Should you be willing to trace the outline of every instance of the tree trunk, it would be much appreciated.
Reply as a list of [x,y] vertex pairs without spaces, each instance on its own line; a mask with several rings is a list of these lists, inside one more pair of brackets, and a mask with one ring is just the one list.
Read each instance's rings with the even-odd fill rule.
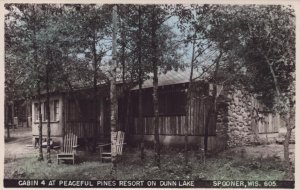
[[216,65],[214,73],[214,75],[213,82],[214,80],[213,86],[212,103],[212,105],[210,105],[208,113],[206,119],[205,127],[204,142],[204,151],[205,157],[207,157],[208,149],[208,134],[209,122],[212,116],[216,118],[217,116],[217,82],[217,78],[219,67],[219,63],[223,53],[222,50],[219,55],[216,59],[215,61]]
[[15,113],[14,101],[12,101],[11,107],[12,113],[11,111],[12,116],[11,114],[12,118],[12,126],[14,130],[15,128],[14,119],[15,115],[14,111]]
[[284,150],[284,160],[286,167],[288,170],[288,174],[292,173],[291,172],[291,167],[289,153],[289,144],[290,142],[292,129],[293,129],[291,125],[291,118],[290,114],[291,113],[287,114],[286,119],[287,123],[286,124],[287,131],[285,137],[284,144],[283,142]]
[[42,143],[43,142],[42,135],[42,111],[41,102],[42,104],[41,100],[41,96],[40,81],[38,81],[38,101],[39,117],[39,154],[38,161],[40,161],[44,160],[43,156]]
[[[27,101],[27,97],[25,100],[25,112],[26,126],[27,129],[28,125],[27,119],[28,117],[27,108],[27,103],[28,105]],[[23,128],[23,125],[22,126]]]
[[211,118],[212,109],[210,106],[207,114],[207,115],[205,119],[206,123],[205,123],[204,138],[204,154],[205,158],[207,156],[208,144],[208,131],[210,116]]
[[10,128],[8,124],[9,123],[8,120],[8,112],[9,114],[8,109],[8,104],[6,100],[5,103],[5,126],[7,130],[7,139],[11,138],[10,137],[10,129],[8,128]]
[[[117,7],[116,4],[113,8],[113,30],[112,49],[112,56],[111,69],[111,73],[110,90],[111,110],[111,144],[116,144],[115,140],[117,139],[113,136],[116,132],[117,126],[117,111],[118,107],[117,103],[116,84],[116,65],[117,67],[116,60],[116,46],[117,26]],[[117,156],[115,150],[112,149],[111,155],[112,157],[112,168],[111,173],[113,177],[114,179],[115,177],[117,168],[116,157]]]
[[144,128],[142,122],[142,114],[143,110],[142,103],[142,85],[143,81],[142,76],[142,60],[141,45],[142,41],[141,36],[142,31],[141,14],[141,7],[139,4],[138,11],[138,64],[139,68],[138,75],[139,88],[138,93],[138,100],[139,104],[138,111],[138,126],[142,129],[141,132],[141,142],[140,146],[141,150],[141,160],[144,160],[145,156],[144,147]]
[[155,158],[155,163],[160,169],[160,151],[159,132],[159,117],[158,90],[158,72],[156,55],[157,53],[156,54],[157,49],[156,48],[157,44],[156,40],[157,22],[155,18],[156,16],[155,10],[156,8],[157,7],[153,6],[152,15],[152,21],[151,25],[152,30],[151,33],[151,37],[152,51],[153,49],[152,56],[153,75],[153,98],[154,118],[154,138]]
[[[39,67],[38,54],[38,49],[36,39],[36,29],[34,26],[33,31],[33,42],[34,56],[34,60],[35,66],[34,64],[36,74],[37,76],[37,81],[38,101],[39,119],[39,152],[38,161],[40,161],[44,160],[43,156],[42,143],[42,119],[41,96],[41,79]],[[35,3],[33,7],[34,17],[34,23],[36,23],[36,18],[37,16],[35,11],[37,5]]]
[[25,114],[26,124],[26,128],[28,128],[28,108],[27,110],[28,106],[28,101],[26,97],[25,102]]
[[141,79],[139,79],[139,83],[138,98],[138,103],[139,101],[138,107],[139,105],[138,110],[138,125],[141,129],[141,142],[140,147],[141,151],[141,155],[140,155],[142,160],[144,160],[145,156],[144,147],[144,130],[142,118],[142,110],[143,112],[142,105],[142,84]]
[[[122,80],[123,86],[121,100],[122,108],[121,112],[125,114],[127,110],[125,101],[126,95],[130,91],[129,86],[127,83],[126,78],[126,39],[125,30],[123,24],[121,26],[121,53],[120,60],[122,68]],[[121,114],[119,119],[118,117],[118,122],[119,130],[120,130],[124,131],[126,127],[125,127],[127,124],[126,115],[122,114]]]
[[[290,173],[290,168],[291,168],[290,164],[289,151],[289,143],[291,135],[292,128],[290,124],[290,117],[291,107],[288,107],[289,111],[289,112],[286,117],[287,125],[286,123],[287,132],[285,136],[284,144],[284,161],[286,165],[287,169],[287,172]],[[280,101],[281,96],[282,96],[277,79],[275,72],[273,68],[273,64],[271,63],[266,55],[262,54],[264,57],[269,67],[273,80],[275,88],[277,95],[278,100]],[[279,115],[282,117],[282,114]],[[287,106],[286,104],[285,106]]]
[[187,167],[188,163],[188,134],[189,122],[190,112],[189,112],[191,104],[191,92],[193,76],[194,61],[195,49],[195,40],[193,41],[192,56],[191,64],[190,77],[187,91],[186,108],[185,113],[186,111],[185,120],[185,139],[184,137],[185,143],[185,164]]
[[273,66],[271,62],[269,60],[266,55],[263,55],[269,67],[270,71],[271,72],[274,84],[277,95],[279,98],[281,95],[281,94],[277,79],[275,72],[273,68]]
[[153,95],[154,113],[154,120],[155,138],[154,142],[155,150],[155,161],[157,166],[160,167],[160,150],[159,133],[159,115],[158,98],[158,80],[157,71],[157,67],[155,64],[154,69],[153,86]]
[[121,34],[121,55],[120,60],[122,67],[122,79],[124,86],[125,84],[126,68],[125,61],[126,63],[125,55],[126,51],[125,53],[126,49],[126,36],[124,30],[124,26],[121,26],[122,29]]
[[97,113],[98,109],[98,104],[99,104],[98,100],[97,91],[97,74],[98,70],[97,61],[96,42],[96,31],[94,31],[93,38],[93,65],[94,69],[93,80],[93,89],[94,107],[94,120],[93,137],[93,141],[92,152],[95,152],[96,150],[97,138],[97,134],[98,134],[97,130],[98,120],[97,122],[98,117]]
[[50,163],[51,163],[51,160],[50,145],[51,130],[50,125],[50,102],[49,81],[49,69],[47,64],[46,66],[46,89],[47,93],[46,97],[47,96],[46,100],[47,114],[46,112],[47,116],[47,162]]

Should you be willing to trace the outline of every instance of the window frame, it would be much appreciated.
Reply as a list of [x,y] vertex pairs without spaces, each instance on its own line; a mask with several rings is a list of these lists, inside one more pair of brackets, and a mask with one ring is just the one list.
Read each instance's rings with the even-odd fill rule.
[[[54,100],[50,100],[50,118],[50,122],[59,122],[60,120],[60,108],[59,103],[60,105],[60,100],[58,99],[52,99]],[[41,101],[42,117],[42,121],[43,123],[48,122],[47,113],[46,101],[42,102]],[[34,103],[34,120],[32,120],[36,123],[39,122],[39,111],[40,113],[39,107],[39,103],[37,102],[38,103]]]
[[34,120],[35,122],[39,122],[39,111],[40,113],[39,107],[39,103],[34,103]]
[[54,101],[53,99],[53,121],[55,122],[59,121],[60,117],[60,112],[59,99],[55,99]]
[[[46,107],[47,101],[46,101],[44,102],[43,103],[43,117],[42,117],[44,122],[47,122],[48,120],[49,119],[45,117],[47,117],[47,105]],[[51,108],[50,104],[51,104],[51,100],[50,102],[49,107]],[[50,110],[50,117],[51,117],[51,109]],[[50,118],[50,122],[51,122],[51,118]]]

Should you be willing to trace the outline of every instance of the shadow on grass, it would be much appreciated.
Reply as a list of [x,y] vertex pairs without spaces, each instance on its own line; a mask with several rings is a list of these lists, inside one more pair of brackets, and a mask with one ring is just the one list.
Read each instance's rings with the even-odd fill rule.
[[10,138],[5,137],[5,143],[15,141],[19,138],[14,137],[10,137]]
[[[144,161],[140,159],[138,150],[131,149],[129,153],[127,150],[118,162],[116,175],[113,179],[124,180],[174,180],[178,179],[183,180],[268,180],[284,180],[285,173],[281,161],[275,158],[254,158],[226,157],[216,155],[207,159],[205,163],[197,159],[193,152],[189,152],[189,160],[188,167],[185,167],[184,160],[184,154],[177,151],[167,151],[162,153],[161,158],[161,167],[160,169],[154,165],[154,154],[152,150],[146,150],[146,156]],[[46,161],[37,162],[37,158],[27,158],[15,160],[5,164],[5,178],[52,179],[95,180],[108,180],[112,179],[111,173],[111,164],[108,162],[104,163],[100,162],[98,154],[79,154],[75,165],[69,164],[57,164],[56,155],[52,155],[53,163],[48,164]]]

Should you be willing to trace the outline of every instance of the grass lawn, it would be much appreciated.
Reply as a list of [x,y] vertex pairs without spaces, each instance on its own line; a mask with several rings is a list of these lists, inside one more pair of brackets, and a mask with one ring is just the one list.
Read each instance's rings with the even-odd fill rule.
[[[161,157],[161,170],[154,166],[153,161],[154,159],[152,150],[146,150],[146,161],[141,161],[139,157],[139,153],[137,149],[130,149],[125,152],[121,160],[118,162],[116,179],[121,180],[172,180],[179,179],[198,180],[200,179],[211,180],[293,180],[294,179],[285,177],[284,166],[280,159],[273,157],[258,158],[250,157],[242,158],[238,155],[222,153],[207,159],[205,163],[195,157],[193,152],[190,152],[189,165],[188,169],[184,167],[184,159],[183,152],[173,151],[163,151]],[[98,155],[84,156],[87,157],[95,157],[96,159],[84,162],[84,157],[79,158],[79,163],[74,165],[68,164],[57,164],[56,155],[53,153],[53,163],[47,165],[46,161],[39,162],[36,157],[32,157],[11,159],[5,159],[4,175],[6,179],[59,179],[88,180],[100,180],[113,179],[110,175],[111,163],[102,163],[97,160]]]

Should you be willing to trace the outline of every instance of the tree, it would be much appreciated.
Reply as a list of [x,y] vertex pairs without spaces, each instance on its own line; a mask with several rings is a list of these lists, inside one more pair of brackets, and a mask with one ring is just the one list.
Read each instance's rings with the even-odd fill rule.
[[[138,99],[139,104],[138,111],[138,124],[141,128],[142,124],[142,115],[143,111],[142,102],[142,89],[143,79],[142,60],[142,29],[143,25],[142,16],[142,8],[140,4],[138,7],[138,36],[137,51],[138,59],[137,57],[138,63],[138,86],[139,84]],[[142,161],[145,157],[144,146],[144,127],[142,127],[141,146],[140,144],[141,150],[141,157]]]
[[151,47],[152,53],[151,51],[152,57],[151,55],[152,60],[153,74],[153,99],[154,119],[154,136],[155,156],[155,162],[158,167],[160,167],[160,152],[159,131],[159,118],[158,89],[158,73],[157,52],[157,38],[156,34],[159,26],[159,22],[157,17],[161,15],[158,13],[160,10],[156,5],[152,5],[150,25],[151,27]]
[[[26,97],[36,95],[39,102],[39,143],[39,160],[43,160],[42,147],[42,124],[41,95],[41,90],[46,89],[46,98],[47,100],[45,105],[46,111],[45,119],[47,119],[47,158],[48,162],[51,162],[50,153],[50,137],[51,133],[50,124],[50,100],[49,93],[55,88],[59,87],[58,83],[53,83],[60,64],[58,64],[61,56],[59,52],[60,47],[57,44],[57,37],[55,37],[57,33],[56,20],[60,11],[59,7],[52,5],[32,5],[10,4],[6,6],[10,13],[7,22],[10,26],[6,28],[8,32],[12,30],[15,31],[7,35],[6,42],[8,46],[7,56],[10,58],[7,62],[8,66],[6,70],[9,75],[9,69],[15,68],[18,72],[17,75],[10,75],[16,79],[15,82],[18,86],[19,91],[23,92],[18,94],[19,97],[28,98]],[[12,60],[15,65],[8,65]],[[37,90],[37,94],[33,93]]]
[[[117,42],[119,49],[117,53],[117,56],[119,60],[121,65],[122,73],[120,77],[122,81],[123,85],[122,86],[120,95],[118,97],[119,99],[126,100],[127,99],[126,103],[123,104],[122,109],[124,109],[119,111],[122,113],[126,113],[124,118],[124,115],[119,118],[119,122],[121,130],[124,130],[128,129],[129,123],[131,99],[130,96],[130,90],[133,86],[134,82],[137,78],[137,58],[136,49],[142,44],[136,44],[136,38],[138,34],[137,27],[137,21],[136,16],[137,12],[136,5],[118,5],[118,16],[119,24],[118,28],[119,34]],[[121,126],[125,128],[121,129]]]
[[[112,41],[112,58],[110,67],[111,71],[110,82],[110,98],[111,104],[110,102],[111,108],[111,118],[110,122],[111,126],[111,141],[112,147],[116,144],[116,140],[117,118],[117,111],[118,107],[117,103],[116,80],[117,59],[116,55],[117,35],[117,7],[115,4],[112,11],[113,30]],[[116,172],[117,163],[116,162],[116,150],[112,150],[112,159],[111,157],[112,163],[112,174],[114,175]]]
[[[148,74],[153,72],[153,66],[152,62],[153,58],[153,47],[151,44],[152,39],[151,26],[152,12],[152,7],[143,5],[126,5],[124,6],[119,6],[119,12],[121,23],[119,28],[121,33],[120,40],[120,60],[123,68],[122,60],[124,62],[124,49],[126,50],[127,60],[128,60],[127,67],[127,73],[137,81],[139,86],[138,95],[139,104],[138,107],[138,126],[142,127],[142,87],[143,81],[149,78]],[[172,32],[171,27],[164,23],[171,16],[169,7],[159,6],[157,7],[162,9],[166,17],[158,21],[162,23],[157,23],[159,27],[156,30],[157,45],[156,49],[157,72],[164,72],[164,73],[173,68],[178,68],[181,60],[181,55],[178,51],[180,45],[174,42],[177,36]],[[144,141],[143,137],[144,133],[143,127],[141,130],[141,140],[140,144],[141,152],[141,159],[144,159]],[[122,33],[127,33],[125,43]],[[124,48],[124,44],[126,44],[126,48]]]
[[[146,40],[145,35],[144,28],[145,24],[143,18],[145,16],[142,12],[146,10],[146,7],[141,5],[127,5],[125,6],[124,7],[123,14],[121,14],[121,15],[130,31],[128,31],[129,33],[129,40],[123,42],[125,45],[125,43],[129,43],[131,49],[128,51],[132,52],[127,56],[132,56],[132,60],[136,60],[138,66],[137,67],[137,79],[139,87],[138,94],[138,100],[139,104],[138,109],[138,126],[142,127],[141,136],[141,141],[140,145],[141,151],[141,156],[140,154],[142,161],[145,157],[144,148],[144,129],[142,126],[142,111],[143,113],[142,104],[142,87],[143,81],[145,77],[145,73],[147,72],[145,66],[142,61],[146,59],[143,56],[142,49],[147,48],[145,45],[144,40]],[[127,15],[129,14],[130,16]]]
[[[95,109],[98,107],[97,98],[97,91],[98,79],[106,78],[99,69],[102,58],[109,49],[111,47],[102,41],[105,38],[110,38],[107,35],[110,27],[109,20],[110,16],[107,11],[109,6],[83,5],[78,7],[77,5],[21,5],[17,4],[15,5],[7,5],[9,12],[6,24],[6,31],[13,31],[6,34],[6,43],[9,47],[6,56],[9,64],[6,70],[8,75],[6,82],[10,87],[5,89],[19,89],[21,93],[30,96],[34,95],[34,91],[37,90],[37,97],[41,104],[41,92],[44,88],[47,91],[46,96],[47,100],[45,106],[47,112],[45,116],[48,120],[47,129],[48,127],[47,158],[50,158],[50,134],[49,91],[67,87],[72,91],[74,86],[82,87],[87,84],[89,85],[93,84],[94,90]],[[93,148],[95,149],[98,119],[95,111],[94,118],[95,122]],[[42,120],[40,119],[40,151],[42,156]],[[64,79],[66,84],[54,82],[55,79]],[[77,58],[80,53],[85,55],[84,61]],[[16,75],[9,70],[15,69],[21,72]],[[78,71],[73,73],[66,70],[71,68]],[[42,116],[41,106],[39,106],[40,118]],[[89,80],[90,72],[93,76],[93,80]],[[74,60],[77,64],[68,64]],[[77,78],[81,78],[75,82]],[[78,73],[82,74],[79,77]],[[77,11],[81,9],[80,13]]]
[[[76,106],[79,112],[82,112],[77,96],[74,95],[74,88],[93,87],[93,94],[94,108],[93,120],[94,124],[93,133],[94,134],[91,146],[86,133],[86,128],[83,129],[85,142],[87,151],[95,151],[98,132],[97,127],[99,123],[97,114],[99,110],[98,86],[100,82],[108,80],[101,68],[103,58],[110,49],[111,47],[107,41],[110,41],[109,30],[110,32],[110,22],[109,6],[68,4],[70,5],[60,5],[59,8],[60,14],[56,19],[56,25],[54,33],[57,40],[58,49],[61,55],[59,56],[61,60],[59,60],[60,66],[58,77],[64,81],[64,86],[69,89],[69,92],[75,101]],[[83,114],[79,114],[81,118]]]
[[[249,37],[246,46],[250,53],[246,60],[246,65],[250,68],[255,68],[257,79],[264,77],[263,84],[258,82],[257,80],[253,83],[253,87],[257,92],[261,94],[264,101],[269,108],[280,114],[286,121],[286,125],[287,131],[284,144],[284,157],[287,167],[290,168],[289,151],[289,144],[291,132],[294,127],[291,122],[295,102],[295,47],[295,20],[294,9],[288,6],[277,5],[279,6],[271,6],[249,7],[249,12],[252,16],[253,21],[249,19],[248,24]],[[250,63],[255,60],[258,61],[259,58],[260,65]],[[268,15],[263,18],[259,15]],[[253,22],[255,18],[255,25]]]
[[222,46],[218,47],[227,53],[226,57],[228,60],[238,58],[240,63],[241,67],[247,69],[244,75],[240,75],[241,82],[246,83],[249,91],[256,93],[264,104],[272,111],[280,114],[282,118],[285,118],[287,131],[284,144],[284,157],[288,170],[290,170],[289,153],[289,143],[291,132],[295,125],[291,122],[293,114],[295,100],[295,16],[294,10],[291,6],[275,5],[262,5],[258,6],[229,6],[223,7],[215,12],[215,16],[221,17],[222,19],[214,23],[215,27],[215,31],[219,31],[218,37],[214,40],[219,42],[223,39],[231,39]]
[[155,159],[155,163],[160,169],[160,153],[159,130],[159,116],[158,83],[158,66],[163,67],[164,63],[171,63],[162,59],[166,58],[160,54],[163,53],[162,49],[164,40],[162,38],[157,32],[162,31],[164,22],[171,17],[166,8],[159,5],[149,5],[149,12],[150,10],[149,19],[149,31],[150,43],[151,63],[153,75],[153,99],[154,121],[154,139]]
[[[5,42],[9,44],[10,50],[6,51],[11,54],[7,55],[15,60],[16,65],[19,71],[20,76],[12,76],[15,77],[23,77],[20,81],[19,85],[24,85],[24,87],[30,89],[29,92],[34,92],[32,91],[37,90],[37,94],[39,101],[39,155],[38,160],[43,160],[42,143],[42,126],[41,93],[41,85],[42,81],[41,72],[42,67],[41,58],[39,56],[42,51],[40,40],[41,36],[41,31],[44,27],[44,20],[45,18],[41,10],[41,6],[20,4],[6,4],[6,9],[9,10],[6,21],[8,25],[7,31],[11,31],[11,27],[15,29],[13,33],[7,34],[8,35],[6,39],[11,39]],[[24,63],[28,63],[25,67]],[[32,50],[28,52],[26,50]],[[23,62],[20,60],[23,59]]]
[[77,28],[76,37],[80,42],[78,48],[82,51],[79,53],[84,53],[86,58],[91,61],[93,70],[93,80],[92,82],[94,98],[94,108],[95,112],[94,117],[94,133],[92,151],[96,151],[97,129],[98,121],[97,110],[99,110],[99,99],[97,90],[98,80],[100,78],[101,74],[100,64],[103,58],[110,49],[110,44],[109,46],[107,42],[103,41],[109,39],[110,25],[110,7],[105,5],[101,6],[95,5],[79,5],[80,13],[77,13]]
[[[207,72],[203,68],[208,64],[202,60],[205,57],[211,57],[212,42],[206,38],[209,23],[213,10],[210,6],[206,5],[193,5],[187,6],[181,5],[177,5],[174,13],[178,18],[178,26],[183,34],[182,42],[186,44],[186,48],[191,49],[191,61],[188,68],[190,72],[189,82],[186,95],[187,98],[185,112],[185,160],[185,165],[188,166],[188,133],[191,103],[191,96],[193,88],[194,76],[194,69],[202,68],[203,73]],[[204,143],[204,149],[206,153],[207,148],[208,126],[208,122],[206,122],[205,128]],[[206,121],[209,121],[210,115],[212,114],[208,114]],[[200,76],[196,76],[197,78]]]

